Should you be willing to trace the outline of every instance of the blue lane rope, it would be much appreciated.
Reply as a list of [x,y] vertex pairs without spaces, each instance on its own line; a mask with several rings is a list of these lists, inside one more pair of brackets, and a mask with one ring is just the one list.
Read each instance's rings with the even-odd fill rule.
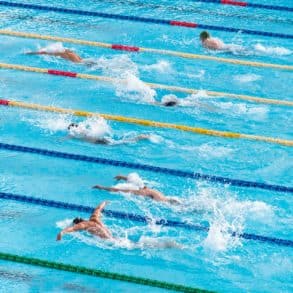
[[[78,211],[82,212],[91,213],[95,210],[93,207],[61,202],[52,200],[49,200],[10,193],[0,192],[0,199],[6,200],[10,200],[43,206],[52,207],[62,209]],[[243,233],[239,234],[235,232],[231,232],[231,236],[241,238],[248,240],[253,240],[277,245],[282,246],[293,247],[293,241],[289,240],[272,237],[253,234],[247,233]],[[202,231],[209,232],[209,227],[205,226],[192,224],[176,221],[165,219],[159,219],[155,221],[155,225],[160,225],[170,227],[177,227],[182,228],[193,231]],[[104,210],[103,213],[105,216],[115,218],[124,219],[147,224],[153,220],[150,218],[139,215],[117,211],[108,210]]]
[[123,161],[89,156],[62,152],[36,148],[22,146],[2,143],[0,143],[0,149],[2,149],[27,153],[33,153],[41,155],[59,158],[88,162],[127,168],[135,169],[160,173],[181,177],[217,183],[225,184],[229,184],[233,186],[244,187],[258,188],[267,190],[280,192],[293,193],[293,187],[282,186],[278,185],[274,185],[258,182],[254,182],[242,180],[234,179],[218,176],[209,175],[193,172],[166,168],[143,164],[127,162]]
[[[245,2],[245,1],[241,3],[245,3],[245,7],[258,8],[273,10],[286,11],[288,11],[293,12],[293,7],[280,6],[274,5],[261,4],[255,3]],[[211,3],[224,4],[220,2],[222,1],[220,0],[192,0],[194,2],[198,2]]]
[[142,17],[122,15],[107,13],[95,12],[82,10],[78,10],[65,8],[48,6],[27,4],[23,3],[19,3],[3,1],[0,1],[0,5],[4,6],[21,8],[26,9],[31,9],[45,11],[50,11],[63,13],[70,14],[90,16],[95,16],[103,18],[117,19],[131,21],[150,23],[169,25],[176,25],[183,26],[191,28],[197,28],[214,30],[232,32],[240,32],[253,35],[258,35],[270,37],[275,37],[291,39],[293,38],[293,35],[277,33],[258,31],[243,29],[227,27],[208,25],[192,23],[182,21],[170,20],[158,19]]

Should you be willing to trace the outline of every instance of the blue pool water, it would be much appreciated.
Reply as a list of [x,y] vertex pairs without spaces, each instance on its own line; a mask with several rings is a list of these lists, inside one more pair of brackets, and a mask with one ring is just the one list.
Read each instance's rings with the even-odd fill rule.
[[[210,232],[190,231],[178,228],[156,226],[152,223],[146,225],[126,220],[102,217],[107,226],[120,241],[109,243],[82,233],[66,235],[61,243],[55,241],[57,232],[76,216],[88,217],[88,214],[37,206],[0,199],[0,252],[15,254],[170,282],[222,292],[292,292],[292,248],[231,237],[230,232],[249,233],[292,240],[292,194],[257,189],[234,187],[144,171],[0,150],[0,191],[95,207],[101,200],[110,200],[109,209],[147,216],[154,220],[162,218],[209,226]],[[145,53],[129,53],[82,45],[62,44],[95,63],[94,67],[73,63],[54,57],[25,55],[24,53],[48,46],[54,42],[4,36],[0,35],[1,63],[7,63],[123,78],[128,80],[128,86],[81,79],[75,79],[11,70],[0,69],[0,99],[4,99],[104,113],[248,134],[262,135],[292,140],[292,112],[291,107],[251,103],[226,97],[216,98],[207,97],[204,90],[210,90],[292,101],[292,75],[290,71],[227,64],[197,59],[189,59]],[[109,121],[105,122],[92,119],[6,107],[0,107],[0,142],[126,161],[277,185],[292,186],[292,148],[258,141],[207,136],[174,130],[148,127]],[[0,28],[5,29],[104,42],[187,52],[253,61],[293,65],[292,40],[212,31],[213,35],[235,45],[245,46],[248,55],[209,52],[201,47],[198,40],[200,30],[176,27],[10,8],[0,6]],[[137,0],[105,1],[27,1],[29,3],[128,15],[190,21],[206,24],[293,34],[293,21],[290,13],[183,1],[141,1]],[[136,292],[140,290],[164,291],[138,285],[0,261],[0,292]],[[110,186],[115,184],[114,175],[137,172],[148,185],[185,202],[181,207],[173,207],[123,194],[115,194],[91,189],[96,184]],[[96,134],[107,130],[112,138],[121,142],[141,134],[148,134],[151,140],[107,146],[92,144],[76,139],[66,139],[67,127],[71,122],[82,122]],[[193,88],[203,90],[200,94],[192,96],[163,90],[153,90],[144,85],[143,81]],[[154,100],[158,101],[172,93],[189,105],[184,107],[166,108],[149,104]],[[176,240],[181,249],[159,249],[157,244]],[[267,1],[262,4],[288,5],[287,1]]]

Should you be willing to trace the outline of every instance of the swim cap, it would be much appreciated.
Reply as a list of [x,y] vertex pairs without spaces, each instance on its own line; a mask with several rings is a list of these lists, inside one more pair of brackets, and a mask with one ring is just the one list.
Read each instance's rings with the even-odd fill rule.
[[167,101],[169,102],[165,102],[164,105],[165,106],[167,107],[171,107],[177,105],[177,102],[175,101]]
[[77,218],[79,217],[75,218],[73,221],[73,224],[80,224],[78,223],[85,221],[81,218]]
[[201,40],[205,40],[209,38],[210,36],[210,34],[206,31],[202,31],[200,34],[200,38]]

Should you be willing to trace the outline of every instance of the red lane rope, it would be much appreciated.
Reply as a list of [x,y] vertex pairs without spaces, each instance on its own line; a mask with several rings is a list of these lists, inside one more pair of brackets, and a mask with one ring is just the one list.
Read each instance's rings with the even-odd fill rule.
[[118,44],[112,44],[111,48],[117,50],[121,50],[133,52],[137,52],[141,49],[139,47],[131,46],[124,45]]
[[71,77],[75,78],[73,77],[77,77],[77,73],[64,71],[54,70],[50,70],[50,68],[47,72],[48,74],[62,76]]
[[221,2],[219,3],[224,4],[230,5],[241,6],[247,6],[247,2],[243,2],[228,0],[221,0]]

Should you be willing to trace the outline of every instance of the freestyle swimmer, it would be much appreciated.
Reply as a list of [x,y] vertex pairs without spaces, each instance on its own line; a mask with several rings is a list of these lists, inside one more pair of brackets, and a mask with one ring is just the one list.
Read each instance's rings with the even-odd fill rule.
[[[92,188],[114,192],[122,192],[140,196],[147,197],[159,202],[164,202],[172,204],[180,204],[180,201],[176,200],[177,199],[172,199],[166,196],[162,193],[157,190],[149,188],[145,185],[138,185],[138,186],[131,188],[123,188],[107,187],[99,185],[96,185],[92,187]],[[123,180],[129,182],[129,177],[127,176],[122,175],[118,175],[114,177],[117,180]]]
[[118,141],[114,141],[112,138],[104,136],[105,137],[95,137],[94,135],[90,134],[89,130],[87,128],[81,127],[81,125],[77,123],[72,123],[67,127],[68,133],[68,137],[71,138],[77,138],[91,143],[104,145],[108,145],[123,144],[137,142],[141,140],[146,140],[150,138],[149,135],[144,135],[144,134],[125,140]]
[[107,204],[109,202],[105,201],[98,206],[96,208],[89,219],[90,220],[85,220],[81,218],[75,218],[73,221],[73,226],[63,229],[57,236],[57,241],[61,240],[63,235],[77,231],[82,231],[82,230],[90,232],[90,233],[103,239],[113,239],[113,237],[111,233],[108,229],[103,223],[101,219],[101,213]]

